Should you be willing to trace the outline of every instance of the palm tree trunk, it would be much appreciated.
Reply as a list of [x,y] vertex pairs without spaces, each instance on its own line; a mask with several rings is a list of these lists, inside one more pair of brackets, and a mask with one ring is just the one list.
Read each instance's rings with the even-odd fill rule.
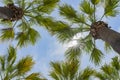
[[[99,39],[102,39],[104,41],[110,44],[113,49],[114,50],[120,55],[120,33],[117,32],[109,28],[108,28],[108,25],[106,25],[107,24],[101,21],[98,21],[101,22],[101,24],[98,24],[96,25],[96,24],[93,24],[93,26],[91,26],[91,28],[95,28],[96,31],[96,35]],[[93,32],[91,32],[92,34]],[[98,22],[95,22],[98,23]],[[103,25],[103,24],[105,24]],[[102,24],[102,25],[101,25]],[[92,35],[93,35],[93,34]]]
[[99,35],[102,40],[110,44],[115,51],[120,54],[120,33],[117,32],[109,28],[105,27],[104,27],[100,29],[99,28],[98,33]]
[[3,19],[8,19],[12,18],[13,15],[13,11],[6,7],[0,7],[0,18]]

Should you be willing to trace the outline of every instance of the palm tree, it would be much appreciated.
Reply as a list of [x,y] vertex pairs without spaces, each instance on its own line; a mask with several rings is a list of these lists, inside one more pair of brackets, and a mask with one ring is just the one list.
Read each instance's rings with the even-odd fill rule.
[[51,64],[51,70],[50,74],[51,78],[53,78],[55,80],[90,80],[91,77],[90,76],[94,74],[94,70],[93,69],[88,67],[83,70],[80,71],[79,67],[80,67],[79,61],[77,60],[73,60],[71,61],[67,61],[61,62],[63,61],[59,62],[53,62],[49,63]]
[[[67,51],[66,52],[67,57],[70,59],[79,58],[79,55],[83,52],[91,53],[90,54],[91,59],[95,64],[99,64],[102,57],[103,57],[103,53],[96,47],[96,39],[100,39],[104,41],[105,43],[105,49],[108,50],[110,49],[111,51],[111,46],[119,55],[120,53],[120,43],[119,45],[120,39],[120,33],[117,32],[109,28],[107,23],[105,22],[103,18],[112,17],[114,17],[119,14],[117,13],[119,12],[118,8],[120,0],[82,0],[80,4],[80,11],[76,11],[71,5],[66,4],[60,5],[59,10],[60,15],[64,17],[66,19],[63,21],[56,21],[51,19],[51,20],[46,21],[46,25],[43,25],[47,27],[49,26],[49,32],[53,35],[57,37],[59,41],[63,43],[73,41],[77,41],[77,45],[75,46],[69,47]],[[98,9],[101,9],[101,6],[104,10],[103,15],[101,16],[98,15]],[[86,35],[81,37],[80,37],[81,35]],[[76,38],[74,37],[79,36]]]
[[[3,41],[8,40],[6,41],[10,40],[13,41],[17,41],[17,46],[21,46],[19,47],[25,46],[25,45],[30,43],[31,44],[35,44],[35,43],[40,36],[35,26],[38,26],[38,23],[42,22],[43,19],[44,21],[53,10],[59,1],[60,0],[27,0],[29,1],[21,0],[4,0],[1,2],[5,3],[5,6],[2,7],[1,5],[0,9],[0,13],[1,23],[3,26],[7,26],[8,27],[3,27],[1,30],[1,34],[0,39]],[[6,24],[8,25],[5,25]]]
[[27,56],[23,58],[17,62],[16,61],[17,55],[16,57],[16,52],[15,48],[14,48],[10,46],[8,50],[8,54],[6,55],[0,56],[0,79],[3,80],[10,80],[14,79],[19,80],[24,80],[22,79],[27,80],[45,80],[45,79],[41,77],[39,73],[32,73],[28,75],[28,73],[32,68],[34,64],[34,62],[32,58],[33,57]]
[[101,80],[119,80],[120,78],[120,61],[118,57],[115,57],[111,60],[113,61],[109,64],[105,64],[104,67],[103,65],[101,69],[102,71],[97,72],[93,75],[96,75],[94,76],[100,79]]

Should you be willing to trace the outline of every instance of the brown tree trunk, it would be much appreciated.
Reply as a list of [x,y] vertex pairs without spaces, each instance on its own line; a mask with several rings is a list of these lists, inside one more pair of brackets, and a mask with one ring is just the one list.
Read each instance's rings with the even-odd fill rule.
[[0,18],[3,19],[9,19],[13,17],[13,11],[6,7],[0,7]]
[[[107,24],[102,21],[98,21],[98,22],[93,23],[91,27],[91,33],[94,38],[101,39],[106,42],[110,44],[114,51],[116,51],[120,56],[120,33],[117,32],[109,28]],[[93,30],[92,31],[92,29],[93,29]]]
[[99,29],[98,32],[99,35],[102,40],[110,44],[115,51],[120,54],[120,33],[117,32],[111,29],[106,27],[103,27]]

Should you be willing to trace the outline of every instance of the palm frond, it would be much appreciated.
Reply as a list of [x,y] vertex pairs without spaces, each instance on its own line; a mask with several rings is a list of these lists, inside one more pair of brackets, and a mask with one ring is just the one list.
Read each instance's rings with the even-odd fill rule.
[[105,66],[102,66],[101,70],[102,68],[103,72],[110,76],[112,75],[114,69],[112,69],[114,68],[109,65],[104,65]]
[[85,0],[81,2],[80,7],[81,11],[82,11],[87,14],[91,16],[92,16],[95,11],[94,8],[91,4],[89,4],[91,3],[86,0]]
[[6,4],[11,3],[13,3],[13,0],[4,0],[3,2]]
[[65,4],[59,7],[59,9],[60,15],[64,16],[66,19],[71,20],[72,19],[73,20],[77,17],[76,12],[72,7],[72,6]]
[[94,74],[95,76],[96,77],[100,79],[101,80],[105,80],[106,78],[106,76],[103,72],[101,75],[101,72],[98,72]]
[[2,29],[2,35],[0,37],[2,41],[9,40],[13,39],[15,34],[14,35],[14,31],[13,28],[4,28],[6,29]]
[[1,69],[4,70],[5,70],[5,56],[0,56],[0,61]]
[[120,69],[120,61],[118,57],[117,56],[113,58],[112,57],[112,62],[111,63],[114,68],[115,66],[115,69],[119,71]]
[[[60,77],[59,79],[60,75],[57,75],[56,72],[52,71],[50,73],[50,77],[54,79],[55,80],[60,80]],[[59,76],[59,77],[58,78],[58,76]]]
[[40,17],[36,17],[38,22],[40,25],[44,25],[51,34],[56,36],[59,40],[59,41],[63,42],[71,40],[71,39],[75,34],[79,32],[80,29],[78,29],[70,28],[70,25],[69,25],[64,22],[59,21],[55,21],[50,18],[45,18],[38,16]]
[[24,58],[19,61],[17,65],[17,74],[20,75],[24,74],[29,71],[30,71],[34,64],[34,60],[33,62],[32,57],[28,56]]
[[99,49],[95,48],[92,50],[91,56],[92,57],[90,57],[93,62],[97,65],[101,62],[101,58],[103,57],[103,54]]
[[105,42],[104,45],[105,45],[104,49],[107,51],[113,50],[112,49],[112,48],[109,44]]
[[37,40],[40,36],[38,32],[34,29],[33,28],[29,28],[28,31],[24,32],[22,32],[18,33],[17,38],[16,36],[16,40],[18,40],[18,44],[17,45],[21,47],[26,45],[30,43],[34,45]]
[[24,11],[25,7],[25,4],[28,3],[24,0],[18,0],[14,1],[15,4],[19,4],[17,5],[22,8]]
[[21,23],[18,25],[16,26],[22,31],[27,31],[30,27],[29,23],[28,23],[23,19],[22,18],[22,23]]
[[77,23],[81,23],[86,25],[89,26],[89,24],[87,24],[87,20],[84,14],[80,13],[79,15],[78,13],[76,18],[75,16],[73,22]]
[[59,62],[51,62],[50,65],[51,65],[53,69],[56,73],[61,75],[62,74],[62,70],[61,66]]
[[78,45],[71,47],[70,47],[66,50],[65,54],[68,60],[79,59],[81,52],[80,46],[76,46]]
[[55,23],[54,22],[53,18],[50,17],[40,16],[41,15],[35,17],[35,18],[39,25],[44,26],[48,29],[50,28],[48,27],[54,26]]
[[28,37],[26,32],[19,32],[17,35],[16,40],[18,40],[18,41],[17,45],[21,47],[26,45],[28,42]]
[[91,0],[91,1],[93,5],[97,5],[100,1],[101,0]]
[[68,68],[68,72],[69,74],[67,75],[71,77],[69,78],[73,80],[75,77],[78,71],[80,63],[79,62],[77,59],[73,59],[73,60],[64,64],[64,65],[68,64],[66,67],[67,70]]
[[37,42],[37,41],[40,36],[38,32],[39,31],[34,30],[36,29],[30,28],[29,29],[27,35],[29,36],[29,40],[32,44],[36,44],[34,43]]
[[51,70],[50,74],[53,79],[63,80],[62,79],[68,80],[69,79],[73,80],[75,77],[79,68],[79,61],[74,59],[75,60],[72,60],[68,62],[69,61],[63,62],[59,63],[61,62],[52,62],[51,68],[52,66],[52,72]]
[[105,0],[105,4],[104,13],[106,16],[110,16],[114,17],[119,13],[119,9],[118,11],[117,9],[119,5],[119,0],[113,0],[115,1],[111,0]]
[[38,5],[38,10],[41,12],[47,13],[51,13],[59,1],[60,0],[43,0],[43,4],[39,6]]
[[76,11],[75,9],[74,11],[74,8],[72,6],[65,4],[59,7],[60,16],[61,15],[67,19],[68,20],[73,22],[74,23],[81,23],[86,25],[90,25],[86,23],[86,19],[84,15],[85,14],[80,13],[79,15]]
[[82,73],[79,73],[78,79],[76,80],[88,80],[89,79],[91,75],[93,75],[95,71],[91,68],[88,67],[84,69]]
[[94,46],[94,44],[92,40],[92,37],[89,33],[85,38],[81,39],[81,43],[83,43],[83,45],[84,49],[82,49],[86,51],[85,52],[89,53],[93,50]]
[[120,63],[118,57],[117,56],[113,58],[112,57],[112,62],[108,64],[103,65],[101,68],[102,71],[98,72],[97,72],[93,75],[101,80],[105,80],[109,79],[107,80],[113,79],[111,80],[116,80],[120,78]]
[[46,80],[46,79],[41,78],[39,73],[33,73],[29,75],[24,79],[27,80]]
[[8,54],[7,61],[10,66],[12,66],[13,62],[14,63],[16,59],[16,51],[11,45],[8,50]]

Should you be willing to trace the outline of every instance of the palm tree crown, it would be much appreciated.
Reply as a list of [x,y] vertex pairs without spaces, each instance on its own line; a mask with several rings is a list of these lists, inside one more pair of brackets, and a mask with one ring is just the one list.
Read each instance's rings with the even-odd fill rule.
[[27,80],[45,80],[45,79],[41,77],[39,73],[32,73],[28,75],[28,73],[32,68],[34,64],[34,62],[32,58],[33,57],[27,56],[23,58],[17,62],[16,61],[17,58],[16,53],[17,55],[15,48],[14,48],[10,46],[8,50],[8,54],[6,55],[0,56],[0,79],[3,80],[10,80],[14,79],[19,80],[24,80],[22,79]]
[[120,78],[120,61],[118,57],[115,57],[111,60],[113,61],[109,64],[105,64],[105,65],[101,67],[101,71],[95,73],[95,77],[99,78],[101,80],[119,80]]
[[[118,48],[119,50],[120,50],[118,46],[116,47],[118,47],[116,50],[115,46],[109,41],[113,41],[114,36],[106,37],[109,36],[108,33],[102,34],[102,29],[106,30],[107,32],[111,32],[111,34],[113,33],[117,38],[120,34],[114,31],[109,28],[107,23],[104,22],[103,18],[106,17],[115,17],[118,13],[119,0],[86,0],[82,0],[79,7],[80,11],[76,11],[73,7],[67,4],[60,5],[59,10],[60,15],[64,17],[66,21],[57,21],[50,19],[46,20],[46,24],[44,26],[48,27],[49,25],[49,31],[51,34],[56,36],[59,41],[63,43],[71,41],[77,41],[77,45],[75,46],[70,47],[66,52],[67,57],[70,59],[78,58],[79,55],[83,52],[90,53],[90,58],[95,64],[99,64],[101,59],[103,56],[103,55],[102,51],[97,48],[96,45],[96,39],[103,39],[105,42],[105,49],[108,50],[112,48],[110,47],[111,45],[116,52]],[[98,8],[101,7],[104,9],[103,15],[101,16],[98,15]],[[74,37],[78,35],[84,35],[85,33],[85,36],[79,37],[79,36],[75,39]],[[114,40],[114,44],[116,44],[115,42],[115,38]]]
[[80,70],[79,66],[80,67],[79,61],[77,60],[72,60],[72,61],[58,62],[51,62],[51,68],[52,66],[51,70],[50,75],[54,80],[88,80],[92,77],[90,76],[94,74],[94,70],[93,69],[88,67],[83,70]]
[[[8,26],[6,29],[5,27],[1,29],[1,33],[2,33],[0,37],[0,38],[2,41],[9,40],[17,41],[17,46],[21,46],[19,47],[25,46],[25,45],[30,43],[31,44],[35,44],[35,43],[38,39],[40,36],[38,31],[37,31],[35,26],[39,26],[38,24],[42,25],[39,23],[41,22],[46,19],[46,18],[53,10],[59,1],[60,0],[33,0],[29,1],[21,0],[4,0],[5,5],[4,7],[0,7],[0,17],[2,20],[1,24],[3,23],[4,26]],[[5,25],[5,23],[7,24],[9,25]]]

